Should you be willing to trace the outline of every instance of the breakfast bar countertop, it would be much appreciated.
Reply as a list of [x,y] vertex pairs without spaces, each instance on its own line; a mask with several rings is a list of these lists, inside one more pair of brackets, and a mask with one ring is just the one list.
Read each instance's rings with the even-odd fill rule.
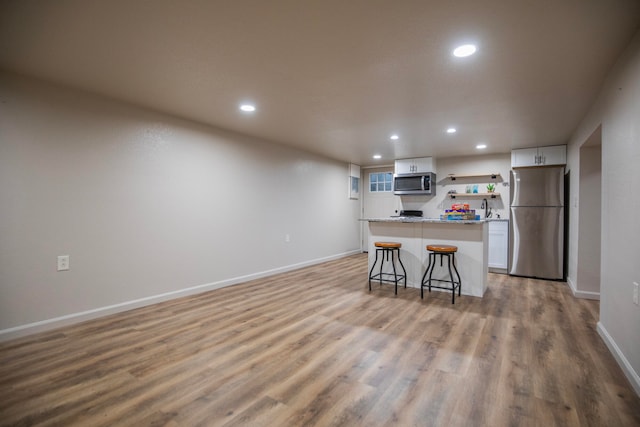
[[382,218],[364,218],[359,221],[377,222],[408,223],[432,223],[455,224],[479,224],[484,223],[489,221],[485,219],[475,220],[443,220],[436,218],[410,217],[384,217]]

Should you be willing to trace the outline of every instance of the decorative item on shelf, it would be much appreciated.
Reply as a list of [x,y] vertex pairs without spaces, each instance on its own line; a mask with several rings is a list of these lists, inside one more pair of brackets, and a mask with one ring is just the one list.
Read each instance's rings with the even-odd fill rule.
[[445,210],[445,213],[440,215],[440,219],[449,221],[452,220],[479,220],[480,216],[475,214],[475,210],[471,209],[469,204],[465,203],[453,203],[450,209]]
[[491,183],[489,183],[486,188],[488,193],[493,193],[495,190],[495,184]]

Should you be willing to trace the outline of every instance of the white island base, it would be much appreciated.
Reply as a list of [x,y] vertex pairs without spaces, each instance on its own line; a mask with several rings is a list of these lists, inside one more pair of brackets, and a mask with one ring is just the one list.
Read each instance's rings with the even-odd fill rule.
[[[407,273],[407,287],[420,288],[422,276],[428,265],[428,252],[425,247],[430,244],[445,244],[458,246],[458,251],[455,257],[462,284],[461,294],[478,297],[482,297],[487,287],[488,271],[488,223],[484,221],[444,221],[424,219],[401,220],[397,219],[365,219],[369,225],[368,260],[368,271],[370,271],[375,259],[376,249],[373,244],[377,241],[390,241],[402,243],[401,259]],[[449,273],[445,259],[441,268],[439,255],[432,278],[436,279],[449,280]],[[385,260],[383,272],[392,272],[390,263]],[[379,271],[379,261],[374,273]],[[436,284],[446,286],[446,282]]]

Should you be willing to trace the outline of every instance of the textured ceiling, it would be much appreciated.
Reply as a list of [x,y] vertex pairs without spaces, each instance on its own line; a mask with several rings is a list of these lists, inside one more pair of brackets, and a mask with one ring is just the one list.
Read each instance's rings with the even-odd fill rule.
[[[594,99],[607,72],[640,26],[640,0],[491,0],[487,1],[265,0],[194,1],[190,0],[50,0],[0,0],[0,68],[75,87],[196,121],[282,143],[361,165],[387,164],[395,158],[435,155],[439,157],[477,154],[476,143],[487,143],[486,153],[505,152],[518,147],[566,143]],[[451,56],[451,49],[465,41],[478,44],[477,55],[462,59]],[[238,111],[238,104],[245,100],[254,102],[259,110],[249,116]],[[458,133],[449,136],[445,131],[448,126],[458,127]],[[389,141],[391,133],[399,133],[399,141]],[[372,160],[373,153],[382,155],[382,160]]]

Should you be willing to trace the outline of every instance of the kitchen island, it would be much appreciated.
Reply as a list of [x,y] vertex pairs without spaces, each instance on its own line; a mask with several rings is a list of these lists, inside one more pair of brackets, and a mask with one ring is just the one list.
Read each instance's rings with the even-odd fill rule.
[[[483,296],[487,286],[488,268],[488,222],[484,220],[466,220],[449,221],[417,217],[392,217],[390,218],[367,218],[361,220],[368,222],[369,229],[368,254],[368,269],[370,270],[375,259],[375,251],[374,242],[379,241],[394,241],[402,244],[401,253],[401,258],[407,273],[407,286],[419,288],[423,274],[428,264],[428,253],[425,246],[433,243],[454,245],[458,247],[456,255],[456,262],[462,283],[462,294],[479,297]],[[449,280],[449,275],[445,260],[443,267],[437,266],[432,277],[440,279]],[[385,263],[385,271],[391,271],[389,263]]]

